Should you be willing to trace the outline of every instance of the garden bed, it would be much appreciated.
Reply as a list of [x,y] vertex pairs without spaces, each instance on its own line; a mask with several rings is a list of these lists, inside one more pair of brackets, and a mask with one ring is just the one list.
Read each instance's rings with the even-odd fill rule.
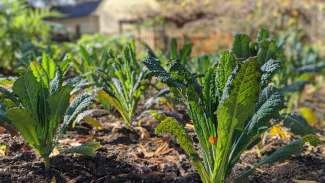
[[[174,143],[172,139],[164,137],[157,137],[152,133],[152,129],[132,131],[123,127],[121,129],[119,122],[115,117],[110,115],[101,118],[104,128],[95,132],[86,125],[80,125],[73,131],[69,131],[65,137],[60,141],[61,145],[66,146],[73,145],[73,143],[87,141],[94,139],[98,140],[102,146],[97,152],[96,157],[88,157],[70,154],[66,155],[58,155],[51,158],[51,169],[45,172],[43,163],[39,159],[18,136],[14,137],[7,133],[0,134],[0,144],[8,144],[8,151],[6,156],[0,158],[0,182],[29,182],[46,183],[52,181],[54,176],[57,182],[129,182],[176,182],[181,183],[200,182],[200,178],[194,171],[186,157],[185,153]],[[277,163],[271,166],[264,166],[259,169],[243,182],[296,182],[300,180],[306,180],[318,182],[325,182],[325,160],[322,154],[322,148],[306,151],[306,154],[294,157],[289,160]],[[242,156],[241,160],[235,167],[231,176],[237,175],[244,170],[253,164],[258,158],[256,149],[247,152]],[[272,151],[274,148],[271,144],[266,151]],[[280,144],[273,139],[274,147]],[[147,138],[149,134],[151,138]]]

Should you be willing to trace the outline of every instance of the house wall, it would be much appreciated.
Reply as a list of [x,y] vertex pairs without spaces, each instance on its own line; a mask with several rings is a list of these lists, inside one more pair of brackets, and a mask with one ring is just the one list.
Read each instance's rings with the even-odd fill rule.
[[66,29],[70,32],[76,33],[78,25],[80,28],[80,32],[81,34],[88,33],[96,33],[100,31],[99,18],[98,16],[94,15],[90,16],[73,18],[71,18],[59,19],[55,20],[55,22],[59,23],[65,26]]
[[[120,32],[119,22],[122,20],[133,20],[151,11],[155,11],[159,10],[159,6],[155,0],[102,0],[102,2],[95,12],[93,14],[99,16],[99,20],[100,28],[99,32],[105,34],[119,34]],[[124,30],[127,27],[123,27]]]

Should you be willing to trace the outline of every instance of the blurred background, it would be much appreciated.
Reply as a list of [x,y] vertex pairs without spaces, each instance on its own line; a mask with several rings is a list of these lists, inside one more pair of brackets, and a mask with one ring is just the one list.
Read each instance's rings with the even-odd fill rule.
[[[242,32],[255,37],[258,31],[264,28],[269,30],[270,34],[284,50],[284,67],[278,83],[299,94],[290,96],[289,108],[298,110],[299,106],[307,106],[318,113],[316,117],[313,113],[313,120],[320,124],[325,114],[324,100],[321,96],[325,93],[324,80],[324,72],[325,62],[323,58],[325,51],[325,1],[319,0],[249,0],[245,1],[237,0],[225,1],[217,0],[71,0],[0,0],[0,74],[6,76],[14,76],[26,68],[31,61],[39,59],[44,52],[55,60],[60,61],[68,53],[72,55],[76,63],[82,59],[82,48],[86,48],[95,57],[108,48],[119,48],[130,39],[135,39],[140,45],[144,45],[163,55],[167,55],[171,47],[176,46],[179,50],[184,46],[190,48],[191,64],[195,71],[204,72],[215,59],[210,59],[219,52],[230,47],[235,33]],[[303,93],[308,98],[303,100],[304,105],[299,105]],[[306,83],[313,83],[309,89]],[[318,91],[314,96],[314,91]],[[313,100],[307,105],[309,100]]]
[[69,0],[65,1],[59,0],[29,0],[30,7],[39,8],[46,8],[62,14],[60,17],[46,19],[53,24],[57,24],[58,32],[62,31],[70,35],[79,37],[85,34],[92,34],[115,35],[127,34],[132,35],[139,39],[144,41],[152,47],[157,48],[165,48],[169,37],[175,37],[180,41],[188,38],[195,46],[193,54],[200,54],[208,52],[213,52],[220,48],[227,48],[231,42],[233,33],[238,32],[244,32],[250,34],[255,34],[260,27],[266,27],[272,32],[279,34],[290,31],[301,29],[304,34],[304,40],[310,42],[321,49],[325,36],[324,14],[325,2],[320,0],[276,0],[272,1],[264,0],[249,0],[245,1],[237,0],[226,1],[220,0],[204,0],[200,1],[194,0],[126,0]]

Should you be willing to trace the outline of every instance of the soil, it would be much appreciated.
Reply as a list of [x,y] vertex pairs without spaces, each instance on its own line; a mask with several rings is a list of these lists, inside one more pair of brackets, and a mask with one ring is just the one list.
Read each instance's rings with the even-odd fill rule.
[[[45,183],[53,181],[54,179],[58,182],[81,183],[85,182],[102,183],[106,182],[145,183],[167,182],[182,183],[200,182],[199,177],[194,171],[186,157],[185,153],[177,146],[172,139],[164,137],[156,137],[148,130],[142,129],[142,133],[136,130],[131,130],[124,127],[120,127],[119,121],[113,116],[108,116],[101,118],[101,121],[111,120],[115,123],[104,123],[104,129],[95,131],[90,129],[87,125],[80,125],[74,130],[69,132],[59,143],[63,146],[67,146],[76,142],[88,141],[94,138],[102,144],[95,157],[88,157],[74,154],[58,155],[51,158],[51,166],[50,170],[46,171],[42,162],[24,142],[19,136],[13,137],[8,133],[4,133],[0,135],[0,144],[8,144],[8,151],[6,156],[0,157],[0,183],[18,182],[25,183]],[[317,148],[306,154],[294,157],[287,161],[278,163],[271,166],[263,166],[242,182],[250,182],[254,183],[267,182],[293,182],[296,180],[305,180],[319,182],[325,182],[325,159],[321,154],[323,149]],[[235,167],[231,177],[235,176],[252,165],[258,158],[256,150],[245,152],[240,161]],[[272,151],[273,145],[270,150],[266,150],[267,152]]]
[[[110,114],[97,118],[103,125],[102,130],[96,130],[85,124],[80,124],[74,129],[70,131],[59,141],[61,146],[65,147],[71,146],[91,140],[95,140],[101,143],[101,148],[97,150],[96,156],[90,157],[74,154],[55,155],[50,159],[51,169],[45,170],[44,165],[41,160],[24,142],[19,136],[11,136],[10,133],[4,130],[0,130],[0,144],[7,145],[7,151],[5,156],[0,156],[0,183],[46,183],[50,182],[87,183],[161,183],[165,182],[176,183],[199,183],[200,179],[193,169],[185,154],[171,137],[158,137],[154,135],[153,130],[158,122],[146,116],[141,119],[141,127],[137,127],[131,130],[123,126],[117,114]],[[306,181],[322,183],[325,183],[325,147],[312,148],[307,145],[305,153],[291,158],[291,159],[270,165],[266,165],[259,168],[250,176],[246,179],[242,179],[241,182],[258,183],[308,183]],[[232,178],[236,176],[253,165],[260,157],[257,150],[253,149],[244,153],[239,161],[234,168],[230,178]],[[277,147],[284,144],[276,138],[272,138],[267,144],[272,144],[262,151],[262,155],[270,153]],[[180,117],[186,119],[186,115]]]

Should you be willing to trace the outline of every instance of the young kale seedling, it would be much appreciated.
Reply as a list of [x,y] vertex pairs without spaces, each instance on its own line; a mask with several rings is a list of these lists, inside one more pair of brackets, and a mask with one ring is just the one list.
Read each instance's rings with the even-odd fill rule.
[[120,54],[116,54],[112,50],[107,58],[105,67],[101,68],[94,76],[96,82],[98,86],[103,88],[103,90],[98,92],[97,99],[104,105],[108,104],[113,107],[119,112],[127,126],[131,125],[136,112],[137,106],[139,100],[143,95],[148,83],[146,79],[148,73],[143,69],[142,69],[137,60],[136,53],[135,42],[131,42],[123,48],[123,52]]
[[[70,94],[72,87],[68,85],[64,85],[62,79],[62,72],[60,67],[54,63],[54,61],[44,55],[41,63],[34,62],[30,65],[31,71],[28,71],[16,80],[12,88],[12,92],[4,88],[0,88],[0,94],[2,94],[0,98],[0,122],[14,126],[24,139],[43,159],[45,163],[45,167],[49,168],[49,157],[56,145],[58,137],[65,130],[59,130],[60,125],[61,123],[68,124],[75,119],[78,113],[84,109],[84,103],[89,104],[89,95],[87,101],[83,95],[82,100],[78,97],[75,101],[70,104]],[[98,146],[98,144],[90,144],[94,145]]]

